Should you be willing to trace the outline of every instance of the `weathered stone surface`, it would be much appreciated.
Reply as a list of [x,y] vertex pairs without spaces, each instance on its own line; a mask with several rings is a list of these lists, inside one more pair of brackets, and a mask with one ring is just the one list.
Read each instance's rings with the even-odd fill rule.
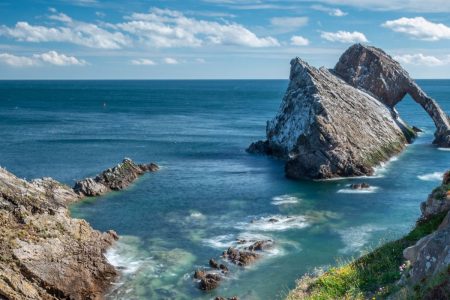
[[18,178],[4,169],[0,169],[0,290],[0,294],[10,299],[100,299],[102,294],[117,274],[114,268],[107,261],[103,254],[117,236],[112,233],[101,233],[92,229],[85,220],[71,219],[68,213],[67,205],[81,199],[72,189],[49,178],[42,179],[29,182]]
[[428,197],[426,201],[422,202],[420,207],[422,212],[421,219],[426,220],[433,216],[441,213],[450,210],[450,170],[444,174],[443,178],[442,185],[433,190],[433,191]]
[[212,290],[218,287],[222,278],[222,277],[216,274],[211,273],[207,273],[201,280],[199,284],[200,289],[205,290],[207,291]]
[[442,223],[436,231],[422,238],[413,246],[406,248],[403,253],[405,258],[411,262],[412,266],[410,272],[410,280],[413,284],[419,282],[426,277],[430,278],[444,270],[446,270],[450,264],[450,213],[449,211]]
[[145,164],[135,164],[130,158],[126,158],[120,163],[114,167],[104,171],[94,178],[87,178],[83,180],[77,181],[73,189],[79,194],[85,196],[98,196],[106,193],[112,190],[121,190],[127,187],[139,177],[146,172],[154,172],[160,169],[155,163]]
[[351,47],[342,56],[334,70],[328,70],[324,68],[317,69],[298,58],[291,60],[290,83],[277,114],[274,119],[268,122],[266,130],[267,140],[254,143],[246,150],[253,153],[263,153],[276,156],[286,160],[285,172],[288,177],[322,179],[337,177],[372,175],[375,166],[387,160],[404,149],[405,145],[415,137],[416,133],[399,118],[394,106],[408,93],[425,108],[435,122],[437,129],[435,142],[441,146],[449,146],[446,141],[450,136],[448,118],[435,101],[427,97],[409,77],[405,70],[389,56],[379,49],[358,44]]
[[260,256],[261,255],[252,251],[245,251],[230,247],[227,251],[223,253],[223,257],[229,260],[233,263],[240,266],[246,266],[252,263],[257,260]]
[[435,135],[435,139],[434,143],[444,147],[450,147],[450,119],[434,100],[428,96],[414,81],[398,62],[393,59],[382,50],[378,48],[356,44],[351,47],[343,54],[334,68],[334,72],[342,78],[348,83],[355,87],[369,92],[382,102],[392,108],[408,94],[418,103],[420,104],[433,120],[437,129]]

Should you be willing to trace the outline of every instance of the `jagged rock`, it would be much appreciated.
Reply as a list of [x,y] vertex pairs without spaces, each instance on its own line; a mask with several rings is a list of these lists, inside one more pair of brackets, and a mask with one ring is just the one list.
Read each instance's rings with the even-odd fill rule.
[[228,267],[223,264],[220,264],[219,269],[222,270],[223,273],[227,273],[228,271]]
[[208,273],[202,278],[199,284],[200,289],[207,291],[212,290],[218,287],[222,278],[219,275],[211,273]]
[[99,299],[118,273],[107,261],[103,254],[118,236],[114,232],[102,233],[93,229],[86,221],[70,218],[67,206],[81,198],[69,187],[49,178],[45,178],[28,182],[18,178],[4,169],[0,169],[0,294],[8,299]]
[[209,265],[210,267],[215,269],[219,269],[219,265],[214,259],[210,259],[209,261]]
[[424,131],[419,128],[415,126],[413,126],[412,129],[415,133],[419,133]]
[[229,260],[233,263],[240,266],[246,266],[252,263],[260,257],[261,256],[257,253],[249,251],[242,251],[235,248],[230,247],[227,251],[223,253],[223,257]]
[[145,164],[135,164],[130,158],[126,158],[120,163],[114,167],[106,170],[94,178],[87,178],[81,181],[77,181],[73,189],[79,194],[85,196],[99,196],[111,190],[121,190],[127,187],[139,177],[146,172],[154,172],[160,169],[155,163]]
[[271,240],[260,240],[262,241],[257,241],[248,247],[247,246],[247,250],[252,251],[260,251],[274,247],[273,246],[273,241]]
[[450,212],[448,212],[442,223],[436,231],[422,238],[413,246],[406,248],[403,253],[404,257],[410,261],[412,265],[410,272],[410,280],[413,284],[419,282],[426,277],[430,278],[435,275],[448,268],[450,264]]
[[450,146],[450,127],[448,118],[435,101],[428,97],[410,78],[405,70],[387,54],[376,48],[357,44],[351,47],[343,54],[334,70],[328,70],[324,68],[317,69],[298,58],[291,60],[290,82],[276,117],[267,123],[266,133],[267,140],[254,143],[246,150],[250,152],[260,152],[286,159],[285,172],[289,178],[307,178],[320,179],[351,176],[372,175],[376,166],[402,151],[407,143],[415,137],[416,133],[400,119],[394,107],[407,92],[423,106],[433,119],[437,128],[435,143],[441,146]]
[[450,210],[450,170],[444,174],[443,178],[442,185],[433,190],[433,191],[428,197],[426,201],[422,202],[420,207],[422,214],[420,220],[426,220],[431,217],[446,211]]
[[194,273],[194,278],[197,279],[201,279],[205,277],[206,276],[206,272],[203,270],[198,269],[198,271],[197,269]]
[[351,184],[350,187],[352,189],[358,190],[362,189],[366,189],[370,188],[370,185],[367,183],[360,183],[356,184]]

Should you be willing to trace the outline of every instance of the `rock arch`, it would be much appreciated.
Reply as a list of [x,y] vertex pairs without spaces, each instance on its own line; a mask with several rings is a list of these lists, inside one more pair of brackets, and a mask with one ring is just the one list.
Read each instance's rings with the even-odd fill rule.
[[389,107],[393,109],[397,103],[401,101],[407,93],[413,98],[415,102],[419,103],[430,116],[434,122],[436,128],[434,144],[443,147],[450,147],[450,119],[440,107],[435,100],[428,96],[414,81],[409,75],[400,65],[400,64],[382,50],[378,48],[359,44],[355,44],[345,51],[332,71],[352,86],[367,91]]

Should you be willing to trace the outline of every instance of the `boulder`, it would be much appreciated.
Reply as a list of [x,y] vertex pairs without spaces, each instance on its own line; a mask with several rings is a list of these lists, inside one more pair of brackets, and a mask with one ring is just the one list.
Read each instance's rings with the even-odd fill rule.
[[285,159],[285,173],[287,177],[297,179],[322,179],[353,176],[372,175],[376,166],[402,151],[407,143],[411,142],[416,134],[399,116],[394,106],[408,93],[423,106],[433,119],[436,125],[435,144],[444,147],[450,146],[450,127],[448,118],[435,101],[427,96],[414,82],[398,63],[380,49],[358,44],[349,48],[342,56],[333,71],[324,68],[316,69],[299,58],[291,60],[290,82],[278,112],[274,119],[267,123],[266,132],[267,140],[251,144],[247,151],[253,153],[263,153]]

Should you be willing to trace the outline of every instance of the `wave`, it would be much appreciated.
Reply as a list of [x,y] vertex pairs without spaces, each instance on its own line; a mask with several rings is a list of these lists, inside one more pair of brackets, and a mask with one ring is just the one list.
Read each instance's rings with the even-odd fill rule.
[[136,273],[145,261],[137,259],[135,257],[123,255],[122,251],[117,247],[113,247],[108,249],[105,255],[107,261],[117,269],[121,271],[125,275],[130,275]]
[[309,226],[310,224],[307,220],[305,216],[287,216],[273,215],[275,216],[263,217],[253,220],[249,223],[242,223],[237,226],[240,229],[244,229],[252,231],[283,231],[291,229],[301,229]]
[[233,246],[237,243],[235,236],[231,234],[226,234],[228,235],[221,235],[211,238],[207,239],[203,239],[203,244],[204,244],[213,248],[219,249],[223,250]]
[[271,204],[275,205],[294,204],[298,203],[300,200],[300,199],[294,196],[289,195],[285,194],[287,195],[276,196],[272,198],[272,200]]
[[432,172],[434,173],[429,173],[417,176],[420,180],[427,181],[441,181],[443,177],[444,173],[442,172]]
[[339,193],[354,194],[375,193],[379,188],[375,186],[370,186],[369,188],[361,189],[356,189],[348,188],[340,189],[336,192]]
[[345,229],[337,230],[338,234],[340,235],[343,242],[345,246],[338,251],[341,253],[348,254],[363,250],[363,247],[366,246],[370,238],[374,232],[384,230],[385,228],[370,224],[360,226],[352,227]]
[[447,148],[439,147],[438,150],[443,151],[450,151],[450,148]]

